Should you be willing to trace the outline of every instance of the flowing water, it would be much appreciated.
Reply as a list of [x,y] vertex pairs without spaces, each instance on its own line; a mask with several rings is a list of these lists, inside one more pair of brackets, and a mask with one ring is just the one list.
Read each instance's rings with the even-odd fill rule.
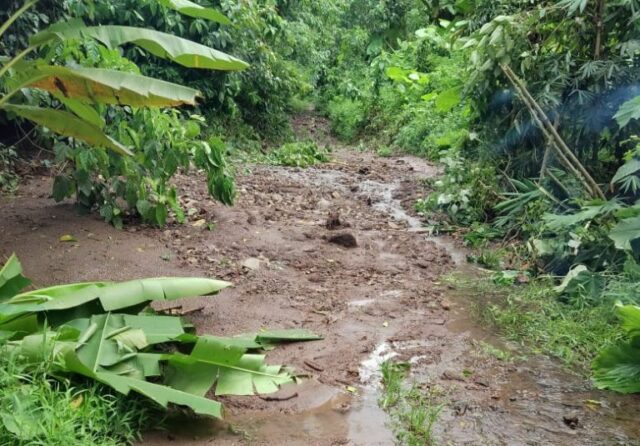
[[[640,445],[639,399],[592,391],[585,377],[568,373],[554,361],[543,358],[519,359],[509,363],[487,359],[486,355],[478,354],[478,342],[483,342],[517,354],[517,348],[506,344],[488,330],[479,327],[469,316],[467,298],[451,291],[449,297],[453,303],[449,319],[434,327],[434,336],[427,339],[388,339],[380,333],[375,346],[365,357],[358,370],[360,387],[339,389],[311,380],[297,388],[298,405],[295,413],[265,413],[232,415],[226,424],[206,422],[196,427],[189,424],[187,436],[193,439],[179,444],[216,444],[313,445],[311,438],[336,439],[335,443],[356,446],[395,445],[390,418],[378,405],[381,389],[380,365],[385,361],[394,358],[412,363],[412,380],[437,387],[450,382],[442,399],[445,407],[436,425],[434,434],[440,445]],[[370,179],[362,180],[354,188],[354,178],[345,172],[327,169],[276,169],[280,174],[300,183],[369,201],[373,209],[418,235],[416,244],[434,244],[446,250],[455,262],[458,272],[473,275],[477,272],[466,263],[466,253],[445,237],[434,237],[424,231],[420,220],[406,211],[397,195],[403,184],[399,181],[387,182]],[[391,289],[377,296],[351,300],[346,307],[348,312],[362,311],[377,304],[402,299],[402,291]],[[404,162],[416,163],[415,171],[420,175],[434,175],[434,168],[419,160],[408,158]],[[464,370],[477,375],[473,380],[451,375],[452,370]],[[152,439],[144,443],[150,445],[176,444],[170,440]],[[186,427],[178,423],[172,430],[179,432]]]

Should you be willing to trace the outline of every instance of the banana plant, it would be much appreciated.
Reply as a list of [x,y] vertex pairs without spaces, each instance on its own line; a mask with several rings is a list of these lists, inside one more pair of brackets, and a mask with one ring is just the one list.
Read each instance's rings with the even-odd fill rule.
[[158,315],[146,308],[150,302],[213,295],[232,284],[226,282],[203,278],[165,278],[137,280],[123,283],[96,282],[65,285],[30,291],[19,292],[30,283],[23,275],[20,261],[13,255],[0,271],[0,353],[17,355],[35,366],[47,361],[54,376],[73,374],[98,381],[126,395],[132,392],[141,394],[163,407],[173,404],[190,407],[197,414],[222,418],[224,409],[220,403],[205,396],[212,389],[215,395],[247,395],[272,393],[282,385],[296,382],[296,376],[284,366],[266,364],[263,351],[283,342],[316,340],[321,338],[305,330],[263,331],[257,334],[228,337],[195,334],[193,327],[178,317]]
[[[31,37],[28,47],[4,63],[0,69],[0,80],[11,71],[12,75],[8,90],[0,98],[0,108],[9,114],[16,115],[45,127],[61,135],[74,138],[94,146],[107,148],[122,155],[133,155],[132,150],[105,133],[102,119],[89,104],[101,104],[138,107],[172,107],[184,104],[194,105],[201,95],[197,90],[141,75],[103,69],[54,66],[45,57],[27,60],[29,56],[44,48],[69,39],[93,39],[110,48],[133,44],[157,57],[170,60],[185,67],[223,71],[242,70],[249,66],[245,62],[209,47],[169,34],[150,29],[114,25],[102,26],[87,26],[79,19],[57,23]],[[156,0],[162,5],[189,16],[211,20],[223,24],[229,24],[229,20],[216,10],[198,5],[187,0]],[[11,101],[22,91],[29,88],[33,88],[45,91],[60,101],[67,110],[25,105]],[[0,38],[19,17],[36,4],[38,0],[29,0],[0,27]]]

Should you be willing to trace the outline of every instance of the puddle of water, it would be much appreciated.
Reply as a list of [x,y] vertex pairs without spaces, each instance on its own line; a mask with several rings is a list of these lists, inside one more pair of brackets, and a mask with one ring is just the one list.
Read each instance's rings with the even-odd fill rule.
[[388,427],[389,419],[388,415],[378,406],[378,392],[369,391],[365,388],[364,393],[360,401],[357,403],[357,407],[353,408],[348,417],[349,423],[349,435],[350,445],[357,446],[392,446],[396,444],[394,436]]

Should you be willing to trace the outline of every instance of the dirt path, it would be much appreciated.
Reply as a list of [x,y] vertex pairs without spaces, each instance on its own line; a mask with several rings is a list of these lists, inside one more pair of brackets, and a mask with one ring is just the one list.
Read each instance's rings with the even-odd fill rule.
[[[639,444],[640,432],[636,417],[640,400],[591,392],[585,380],[564,374],[553,362],[537,359],[521,363],[503,363],[480,353],[474,340],[498,342],[466,319],[464,302],[453,295],[439,279],[456,268],[444,242],[429,240],[410,211],[414,199],[423,192],[420,179],[438,174],[434,167],[414,157],[382,159],[371,154],[339,149],[333,163],[306,170],[260,166],[251,167],[239,177],[240,200],[234,208],[224,208],[208,200],[205,184],[197,175],[179,178],[185,204],[192,209],[190,223],[164,230],[140,229],[118,232],[93,217],[77,217],[70,205],[55,206],[48,198],[50,180],[34,177],[14,199],[1,199],[0,257],[17,251],[30,275],[41,285],[73,280],[138,278],[143,276],[204,274],[235,282],[234,288],[213,299],[190,300],[183,308],[201,333],[228,335],[268,328],[307,328],[325,335],[325,341],[285,346],[269,354],[271,362],[289,364],[310,377],[301,387],[282,389],[278,401],[256,397],[224,399],[230,416],[227,423],[176,423],[174,432],[150,434],[143,444],[154,445],[392,445],[394,439],[376,402],[378,371],[381,360],[393,356],[413,362],[415,376],[424,386],[441,388],[447,405],[436,431],[443,444],[568,445]],[[309,133],[321,133],[322,125],[306,119],[302,124]],[[68,244],[57,241],[62,234],[73,234],[79,242]],[[599,400],[602,407],[584,404],[588,400]],[[201,220],[216,224],[210,232]],[[357,394],[347,391],[348,385],[358,388]]]

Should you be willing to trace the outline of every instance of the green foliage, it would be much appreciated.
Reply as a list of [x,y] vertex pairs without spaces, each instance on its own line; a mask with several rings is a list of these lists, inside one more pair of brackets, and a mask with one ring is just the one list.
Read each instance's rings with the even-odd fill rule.
[[459,157],[456,151],[450,150],[447,155],[441,159],[445,167],[444,175],[433,183],[434,192],[424,199],[419,200],[416,204],[416,209],[423,214],[435,211],[441,211],[446,213],[455,224],[470,224],[476,221],[483,221],[497,198],[495,194],[497,180],[493,168],[489,166],[482,166]]
[[366,109],[364,104],[361,100],[347,98],[339,96],[330,101],[327,106],[327,113],[332,122],[332,131],[343,140],[348,141],[353,141],[361,131],[365,123],[366,115]]
[[47,361],[37,365],[30,364],[16,355],[1,355],[0,360],[0,444],[38,444],[56,446],[63,446],[73,444],[96,444],[110,446],[132,444],[139,439],[140,433],[161,423],[162,415],[142,403],[140,399],[118,397],[114,392],[99,384],[95,384],[55,380],[48,375],[52,368],[51,362]]
[[[245,69],[246,63],[206,46],[153,30],[111,25],[99,27],[86,26],[79,20],[68,20],[56,24],[30,37],[28,52],[46,47],[49,59],[20,60],[22,53],[4,65],[2,73],[10,74],[5,81],[8,92],[0,100],[6,112],[31,120],[53,132],[73,138],[71,141],[43,131],[53,142],[56,160],[62,166],[54,184],[53,196],[58,201],[74,195],[79,205],[88,210],[97,210],[108,221],[121,228],[125,217],[139,215],[144,221],[160,227],[166,223],[171,211],[178,222],[184,219],[175,188],[169,181],[180,170],[187,170],[193,166],[206,172],[210,195],[226,204],[232,204],[235,193],[234,184],[224,159],[226,148],[219,138],[204,140],[200,136],[203,119],[194,114],[187,120],[176,112],[161,111],[157,108],[193,104],[200,94],[197,90],[143,76],[135,65],[111,48],[131,43],[160,58],[164,58],[186,67],[226,70]],[[227,20],[216,11],[185,2],[164,1],[165,7],[179,10],[189,15],[220,22]],[[7,102],[26,91],[25,87],[32,87],[19,100],[30,105]],[[78,11],[76,2],[70,2],[64,11],[70,14]],[[81,14],[92,16],[96,11],[82,9]],[[106,152],[102,148],[107,148],[123,157]],[[55,110],[64,106],[68,111]]]
[[640,393],[640,306],[625,306],[619,305],[616,311],[622,322],[622,326],[628,339],[618,344],[602,351],[595,360],[593,364],[594,376],[594,382],[598,388],[612,390],[622,393]]
[[437,444],[432,431],[445,405],[436,402],[436,396],[433,390],[424,391],[416,383],[408,389],[404,382],[410,368],[409,364],[386,361],[381,366],[384,390],[379,402],[382,408],[390,413],[393,423],[393,427],[397,438],[403,444],[411,446],[420,446]]
[[[249,395],[275,392],[280,385],[294,382],[294,375],[280,366],[266,366],[263,351],[280,342],[321,339],[305,330],[264,331],[259,334],[228,338],[195,335],[193,327],[177,317],[159,316],[146,307],[152,302],[182,299],[187,297],[212,295],[227,287],[229,283],[209,279],[187,278],[146,279],[120,283],[87,283],[64,285],[24,292],[18,290],[26,285],[18,259],[13,255],[0,271],[0,339],[6,342],[0,347],[3,356],[14,356],[25,362],[27,374],[37,373],[44,364],[49,366],[45,374],[55,377],[66,376],[83,377],[110,387],[122,395],[138,393],[165,408],[170,404],[185,406],[202,415],[222,417],[222,404],[206,398],[209,389],[217,395]],[[14,425],[4,416],[3,421],[7,429],[15,435]],[[14,404],[23,404],[19,395]]]
[[323,149],[319,148],[315,142],[311,141],[288,143],[273,151],[268,156],[268,161],[275,165],[294,167],[300,167],[305,168],[316,164],[329,162],[330,160],[328,148]]
[[5,147],[4,145],[0,144],[0,193],[9,193],[15,190],[17,186],[19,178],[15,170],[15,162],[17,155],[13,149]]
[[533,352],[554,356],[573,368],[585,369],[599,351],[615,343],[621,336],[621,332],[616,326],[614,313],[611,304],[583,307],[561,302],[552,288],[550,281],[537,279],[525,287],[509,287],[497,292],[493,283],[469,282],[468,285],[458,280],[458,287],[475,291],[471,294],[477,296],[474,306],[484,322],[495,327],[508,339],[531,348]]

